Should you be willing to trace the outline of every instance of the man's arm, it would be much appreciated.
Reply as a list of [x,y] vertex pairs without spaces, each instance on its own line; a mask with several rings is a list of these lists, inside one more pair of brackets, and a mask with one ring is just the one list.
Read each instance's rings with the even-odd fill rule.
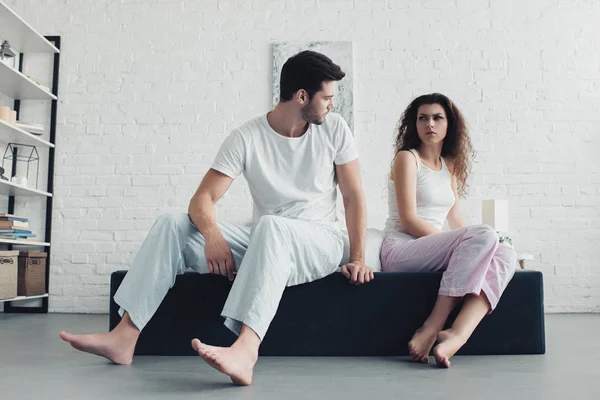
[[233,178],[226,175],[213,169],[209,169],[191,200],[188,209],[188,213],[191,220],[205,238],[205,256],[207,261],[209,272],[227,276],[233,281],[234,273],[236,266],[229,245],[225,240],[216,222],[216,214],[215,205],[219,199],[223,196],[233,181]]
[[336,172],[340,190],[342,194],[345,209],[346,223],[348,231],[350,244],[350,252],[349,263],[342,267],[342,272],[351,282],[360,284],[368,282],[374,278],[373,271],[365,265],[366,220],[366,206],[364,193],[361,181],[359,159],[340,165],[336,165]]

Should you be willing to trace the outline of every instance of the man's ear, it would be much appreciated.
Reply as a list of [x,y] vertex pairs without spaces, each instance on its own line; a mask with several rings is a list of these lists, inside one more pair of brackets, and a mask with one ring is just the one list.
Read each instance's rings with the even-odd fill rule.
[[301,104],[305,104],[308,100],[308,94],[304,89],[300,89],[296,94],[297,99],[300,103]]

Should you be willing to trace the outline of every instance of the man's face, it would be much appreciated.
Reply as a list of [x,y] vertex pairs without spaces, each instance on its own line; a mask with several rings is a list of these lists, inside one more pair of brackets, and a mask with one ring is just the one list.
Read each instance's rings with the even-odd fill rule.
[[322,124],[324,121],[326,116],[334,107],[333,99],[335,91],[335,81],[322,82],[322,89],[315,94],[309,103],[304,106],[301,111],[303,119],[307,122],[318,125]]

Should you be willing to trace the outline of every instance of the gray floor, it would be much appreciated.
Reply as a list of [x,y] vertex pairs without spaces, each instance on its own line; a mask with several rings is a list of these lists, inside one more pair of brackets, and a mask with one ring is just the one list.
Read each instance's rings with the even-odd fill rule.
[[75,315],[53,314],[46,315],[0,314],[0,399],[176,399],[181,398],[216,399],[378,399],[382,398],[439,399],[578,399],[600,399],[600,314],[546,315],[547,354],[539,356],[456,356],[450,370],[441,370],[431,366],[415,365],[402,358],[312,358],[266,357],[259,360],[255,372],[255,382],[251,387],[241,388],[229,384],[227,379],[194,357],[137,357],[131,366],[114,366],[99,357],[78,353],[58,338],[58,332],[63,329],[79,332],[104,332],[107,328],[107,315]]

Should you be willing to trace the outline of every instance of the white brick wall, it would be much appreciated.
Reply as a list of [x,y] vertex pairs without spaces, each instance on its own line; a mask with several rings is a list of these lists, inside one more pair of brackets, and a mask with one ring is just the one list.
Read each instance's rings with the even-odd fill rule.
[[[342,1],[294,0],[265,1],[87,0],[4,0],[41,32],[63,36],[50,305],[54,312],[107,312],[109,273],[127,267],[156,216],[168,210],[184,210],[226,133],[237,125],[269,109],[271,96],[270,42],[292,40],[354,40],[355,52],[355,123],[367,194],[370,226],[381,228],[386,217],[385,182],[391,155],[393,129],[402,110],[414,96],[433,91],[446,93],[461,107],[469,121],[477,156],[469,197],[462,204],[468,222],[480,223],[480,200],[488,198],[509,198],[511,229],[517,248],[532,252],[538,258],[529,265],[544,272],[547,311],[600,311],[600,172],[596,157],[600,148],[600,39],[596,23],[600,20],[600,2],[579,0],[485,1],[473,0],[403,1],[381,0]],[[219,217],[237,220],[249,216],[251,206],[246,185],[237,181],[219,206]]]

